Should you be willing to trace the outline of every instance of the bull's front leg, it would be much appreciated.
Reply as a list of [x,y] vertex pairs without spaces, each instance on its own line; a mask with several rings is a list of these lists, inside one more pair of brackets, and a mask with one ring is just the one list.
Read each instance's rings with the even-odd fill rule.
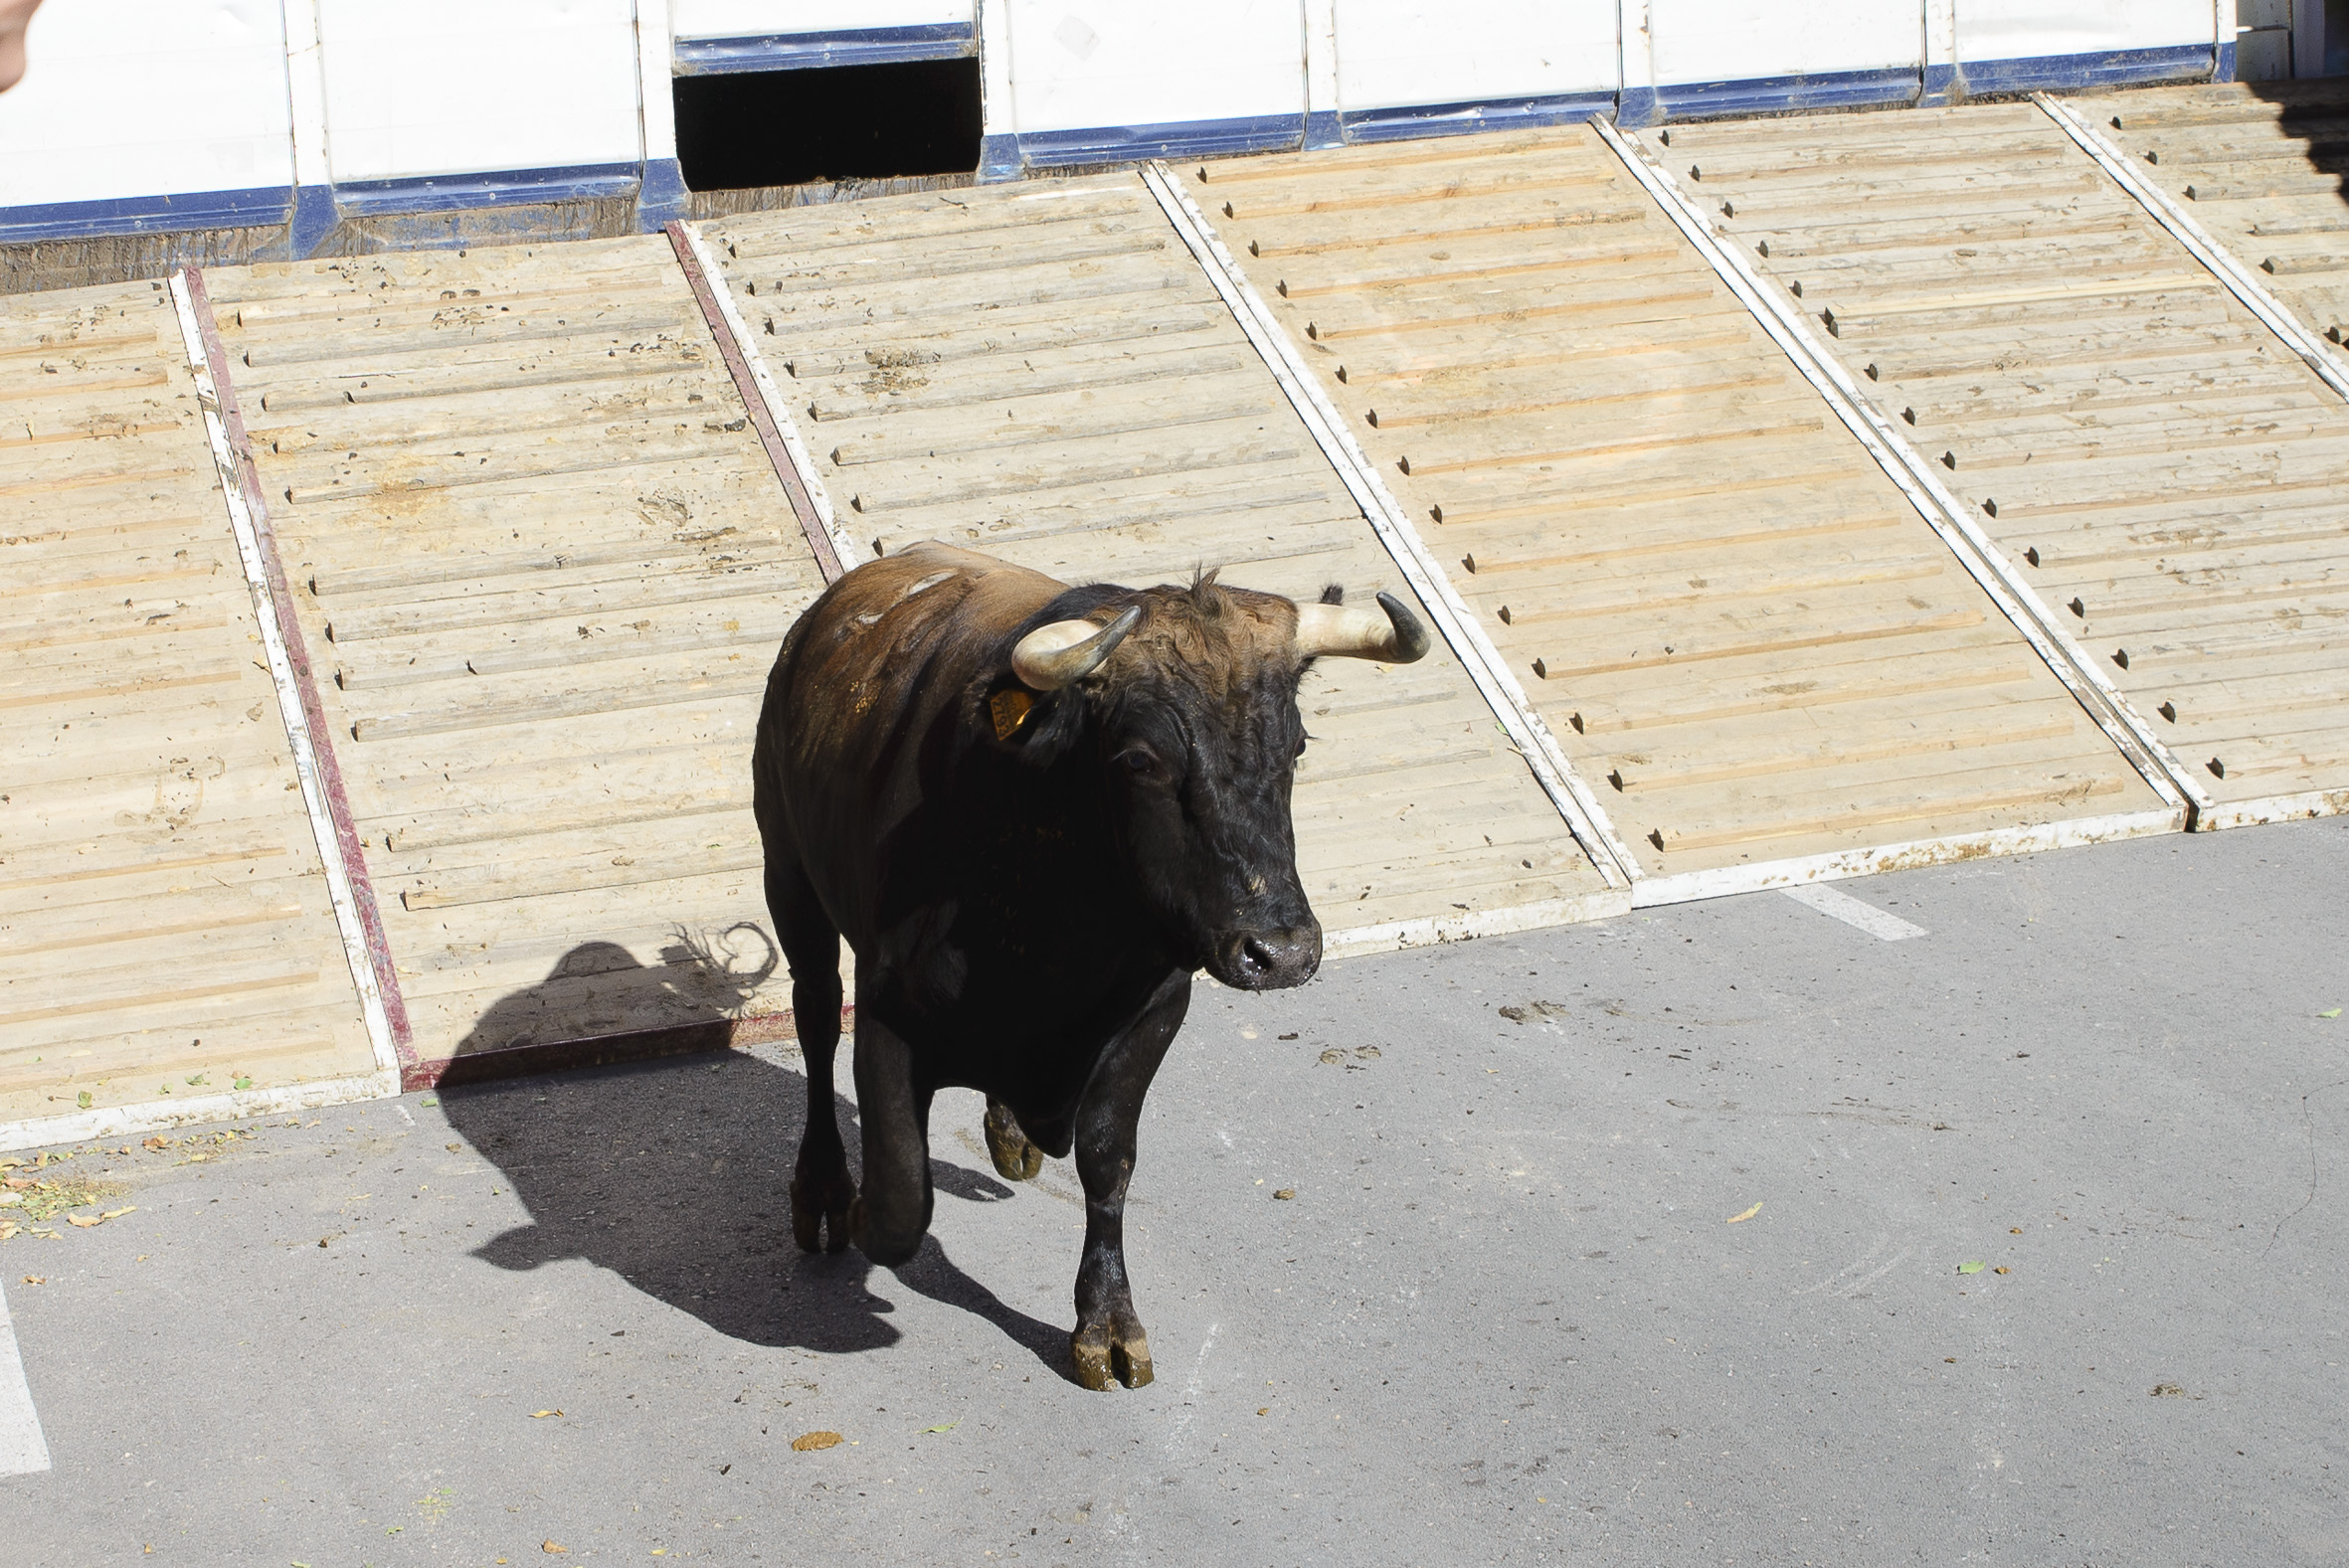
[[1078,1106],[1073,1152],[1086,1200],[1086,1238],[1075,1289],[1077,1321],[1070,1343],[1077,1377],[1088,1389],[1107,1389],[1112,1378],[1132,1389],[1152,1382],[1153,1371],[1146,1333],[1134,1310],[1123,1249],[1123,1210],[1137,1152],[1139,1118],[1148,1089],[1186,1012],[1192,979],[1186,970],[1170,974],[1134,1023],[1108,1047]]

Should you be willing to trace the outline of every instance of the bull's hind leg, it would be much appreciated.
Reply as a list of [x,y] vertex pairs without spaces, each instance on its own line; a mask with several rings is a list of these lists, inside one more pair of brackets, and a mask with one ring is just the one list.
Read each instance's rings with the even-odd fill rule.
[[792,972],[794,1014],[807,1075],[808,1115],[790,1191],[795,1239],[804,1251],[842,1251],[849,1241],[848,1211],[855,1195],[835,1115],[834,1066],[843,996],[838,972],[839,937],[800,865],[770,842],[766,875],[767,901]]
[[1027,1138],[1010,1108],[990,1096],[987,1102],[984,1131],[994,1168],[1004,1179],[1018,1181],[1031,1180],[1040,1172],[1045,1158],[1044,1152]]
[[[875,1264],[892,1267],[914,1257],[930,1225],[934,1200],[928,1153],[927,1129],[932,1094],[914,1083],[912,1049],[871,1010],[860,1006],[857,1013],[854,1068],[863,1150],[864,1185],[848,1212],[850,1233],[860,1251]],[[865,969],[859,963],[859,994],[867,994]]]
[[1191,987],[1187,970],[1171,974],[1132,1026],[1110,1045],[1078,1105],[1073,1151],[1086,1200],[1086,1239],[1075,1288],[1077,1322],[1070,1344],[1078,1378],[1088,1389],[1107,1389],[1112,1377],[1131,1389],[1153,1381],[1153,1369],[1146,1334],[1134,1310],[1123,1251],[1122,1221],[1127,1189],[1137,1155],[1139,1119],[1149,1086],[1186,1012]]

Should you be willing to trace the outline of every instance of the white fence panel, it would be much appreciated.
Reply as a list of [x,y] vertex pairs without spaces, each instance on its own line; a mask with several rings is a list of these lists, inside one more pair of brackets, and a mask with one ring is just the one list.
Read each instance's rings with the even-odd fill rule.
[[672,36],[683,39],[789,36],[835,32],[857,32],[974,22],[973,0],[671,0]]
[[2209,47],[2215,43],[2216,9],[2210,0],[1958,0],[1956,15],[1959,60],[1968,62],[2031,59],[2185,46]]
[[1017,130],[1024,140],[1034,132],[1294,116],[1302,126],[1305,104],[1303,16],[1299,0],[1191,0],[1179,5],[1149,3],[1145,0],[1011,0],[1005,8]]
[[1649,0],[1657,85],[1783,81],[1799,77],[1905,69],[1921,75],[1924,26],[1922,0]]
[[1499,100],[1611,92],[1621,86],[1618,0],[1336,0],[1339,107],[1347,111],[1396,106],[1481,103]]
[[0,207],[92,202],[163,194],[288,187],[293,182],[289,102],[280,0],[56,0],[35,16],[28,37],[30,69],[19,87],[0,97]]
[[641,154],[632,0],[319,0],[330,162],[337,183],[483,171],[548,169],[634,163]]

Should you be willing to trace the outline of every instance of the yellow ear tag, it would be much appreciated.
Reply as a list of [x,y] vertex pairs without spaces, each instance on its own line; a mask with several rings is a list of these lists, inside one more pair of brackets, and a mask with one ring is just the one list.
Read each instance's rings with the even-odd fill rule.
[[990,700],[991,717],[998,740],[1007,740],[1021,727],[1033,706],[1034,700],[1030,693],[1020,687],[1008,687],[994,694]]

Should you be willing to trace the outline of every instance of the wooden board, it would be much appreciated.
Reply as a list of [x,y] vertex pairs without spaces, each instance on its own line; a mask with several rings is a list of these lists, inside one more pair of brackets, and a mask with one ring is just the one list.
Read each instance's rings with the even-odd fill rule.
[[[845,531],[864,559],[928,537],[985,550],[1072,581],[1167,582],[1215,566],[1231,584],[1307,598],[1336,581],[1358,603],[1381,587],[1409,596],[1399,571],[1138,176],[1119,175],[739,218],[702,229],[752,336],[778,378]],[[1334,954],[1557,923],[1626,907],[1585,857],[1446,646],[1404,668],[1326,659],[1308,681],[1303,700],[1313,741],[1298,775],[1299,865]]]
[[169,291],[141,283],[0,299],[0,488],[10,499],[0,538],[0,753],[9,760],[0,788],[0,1145],[170,1120],[180,1107],[234,1115],[239,1084],[246,1109],[362,1092],[377,1068],[291,757]]
[[266,265],[207,273],[302,630],[325,679],[321,691],[413,1029],[412,1084],[452,1058],[706,1024],[786,1010],[789,982],[773,960],[746,780],[759,691],[782,633],[822,583],[665,238],[641,239]]
[[[2034,104],[2007,104],[1875,117],[1845,130],[1833,170],[1792,170],[1807,141],[1798,121],[1728,122],[1643,134],[1722,217],[1723,233],[1819,320],[1834,316],[1834,349],[1930,455],[2059,621],[2069,626],[2214,800],[2207,823],[2263,820],[2349,799],[2349,659],[2336,628],[2349,610],[2349,521],[2322,506],[2349,481],[2349,408],[2109,177],[2061,202],[2048,229],[2000,242],[1994,280],[1976,276],[1989,257],[1971,240],[1892,251],[1869,243],[1878,203],[1927,154],[1953,183],[1941,196],[1945,221],[1960,232],[2001,201],[2002,171],[2060,164],[2102,175],[2095,162]],[[2290,124],[2239,87],[2195,87],[2122,94],[2083,105],[2122,147],[2160,155],[2140,171],[2183,188],[2184,147],[2215,156],[2241,144],[2272,145]],[[2245,207],[2248,224],[2280,221],[2271,198]],[[2234,245],[2209,203],[2194,202],[2193,215]],[[2278,297],[2293,303],[2292,276],[2260,274]],[[2310,202],[2341,212],[2337,193]]]
[[1884,846],[1965,841],[2070,821],[2159,823],[2162,805],[1752,317],[1588,129],[1190,165],[1180,175],[1517,675],[1652,881],[1706,892],[1770,881],[1770,867],[1862,868]]
[[2288,84],[2292,90],[2281,99],[2265,90],[2278,85],[2222,84],[2154,89],[2068,100],[2149,181],[2181,202],[2195,223],[2253,270],[2257,281],[2311,329],[2339,345],[2349,322],[2349,204],[2344,203],[2340,184],[2349,119],[2349,81],[2321,80]]

